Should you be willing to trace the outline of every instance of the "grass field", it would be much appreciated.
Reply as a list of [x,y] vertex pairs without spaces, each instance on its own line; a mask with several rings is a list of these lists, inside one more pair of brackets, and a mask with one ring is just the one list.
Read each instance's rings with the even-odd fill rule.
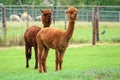
[[[27,29],[26,24],[25,22],[7,22],[7,38],[5,42],[1,36],[0,39],[0,46],[9,46],[24,45],[23,36],[24,33],[26,29]],[[99,25],[99,31],[100,41],[98,42],[103,43],[119,43],[120,41],[120,23],[118,22],[100,22]],[[81,22],[77,21],[75,27],[74,33],[72,37],[71,42],[76,43],[91,43],[92,41],[92,23],[90,22]],[[64,30],[64,21],[58,21],[54,26],[52,23],[51,27],[52,27]],[[30,26],[33,25],[37,25],[41,27],[42,27],[42,26],[41,22],[30,22],[29,26],[30,24]],[[105,34],[101,34],[104,30],[105,32]],[[0,28],[0,31],[2,31],[2,28]]]
[[24,47],[12,47],[0,48],[0,80],[120,80],[120,44],[98,44],[95,46],[84,44],[86,45],[81,44],[79,45],[70,45],[70,46],[66,51],[64,58],[63,66],[63,70],[61,71],[55,72],[55,55],[54,50],[51,49],[48,55],[47,61],[47,65],[48,73],[44,73],[40,74],[39,75],[38,70],[34,70],[34,55],[33,53],[32,58],[30,61],[30,68],[26,69],[25,66],[25,60]]
[[[66,51],[63,64],[63,70],[61,71],[55,72],[55,54],[54,50],[51,49],[48,56],[47,61],[47,65],[48,73],[44,73],[40,74],[39,75],[38,70],[34,70],[34,54],[32,54],[32,58],[30,61],[30,68],[26,69],[25,66],[25,58],[24,47],[16,47],[17,46],[22,46],[24,45],[23,36],[24,33],[27,28],[25,22],[17,23],[19,22],[7,22],[7,37],[4,41],[4,39],[2,35],[2,28],[0,28],[0,47],[0,80],[120,80],[120,23],[118,22],[100,22],[99,25],[100,40],[95,47],[91,45],[92,39],[92,26],[91,22],[78,22],[77,20],[75,28],[74,33],[71,40],[70,46]],[[52,23],[51,27],[52,27],[64,30],[64,22],[62,21],[58,21],[54,26]],[[29,26],[30,25],[34,25],[35,24],[41,27],[41,22],[30,22]],[[106,34],[101,34],[104,30]],[[11,47],[7,47],[7,46],[11,46]],[[16,46],[14,47],[12,47],[12,46]]]

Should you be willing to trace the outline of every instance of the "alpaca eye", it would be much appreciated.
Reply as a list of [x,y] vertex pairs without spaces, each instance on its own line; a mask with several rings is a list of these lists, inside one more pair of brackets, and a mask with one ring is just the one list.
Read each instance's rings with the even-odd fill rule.
[[74,12],[69,12],[72,14]]
[[44,16],[47,16],[47,14],[44,14]]
[[51,16],[53,14],[44,14],[45,17],[49,15]]

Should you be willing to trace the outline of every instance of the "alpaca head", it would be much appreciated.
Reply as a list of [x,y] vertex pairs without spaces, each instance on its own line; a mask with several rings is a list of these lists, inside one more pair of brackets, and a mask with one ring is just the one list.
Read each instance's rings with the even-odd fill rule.
[[44,26],[45,27],[49,27],[52,22],[52,11],[48,9],[43,9],[45,10],[41,10],[42,14],[41,19],[42,17],[42,22]]
[[66,11],[67,17],[68,15],[68,19],[70,22],[74,22],[78,17],[78,11],[75,7],[71,7],[67,9],[69,10]]

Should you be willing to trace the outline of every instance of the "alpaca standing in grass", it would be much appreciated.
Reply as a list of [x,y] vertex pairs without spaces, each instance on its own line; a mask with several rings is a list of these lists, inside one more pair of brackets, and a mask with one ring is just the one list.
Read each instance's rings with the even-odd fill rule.
[[21,22],[22,21],[18,15],[10,15],[10,21],[14,21]]
[[29,16],[27,12],[24,12],[21,16],[21,20],[24,21],[29,21],[27,20],[32,21],[33,21],[32,17],[30,15]]
[[39,31],[36,37],[38,48],[38,56],[39,72],[41,73],[42,71],[47,72],[46,65],[46,58],[48,54],[49,48],[55,49],[56,55],[56,61],[55,59],[56,65],[56,70],[57,72],[59,68],[60,71],[62,68],[62,64],[65,51],[68,46],[69,42],[70,38],[71,39],[74,29],[75,23],[76,18],[77,20],[77,16],[78,10],[76,8],[72,7],[70,7],[66,12],[66,13],[68,17],[69,22],[67,30],[65,30],[65,31],[53,28],[47,27],[49,28],[44,28]]
[[[38,55],[37,49],[36,36],[38,32],[39,32],[41,28],[38,26],[35,25],[30,27],[25,31],[24,35],[25,47],[26,62],[26,68],[30,67],[29,66],[29,62],[28,61],[31,57],[32,53],[31,55],[32,51],[31,48],[34,47],[35,55],[35,69],[39,68],[38,67],[38,60],[37,53]],[[42,23],[45,23],[43,24],[45,29],[45,27],[49,27],[52,21],[52,11],[48,9],[43,9],[45,10],[41,10],[42,14]]]

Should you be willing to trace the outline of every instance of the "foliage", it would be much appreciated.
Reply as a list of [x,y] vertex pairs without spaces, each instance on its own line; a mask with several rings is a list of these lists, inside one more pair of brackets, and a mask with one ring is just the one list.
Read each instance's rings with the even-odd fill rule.
[[[48,0],[51,4],[55,4],[53,3],[57,4],[57,2],[59,2],[63,5],[84,5],[82,4],[89,5],[112,5],[116,6],[120,5],[120,0]],[[34,4],[38,5],[42,4],[44,0],[21,0],[23,4]],[[16,4],[19,5],[20,4],[20,0],[6,0],[8,1],[4,0],[0,0],[0,3],[2,3],[6,5],[6,4],[9,5],[9,4],[16,5]]]
[[[19,46],[17,45],[21,46],[25,44],[24,43],[23,35],[27,27],[26,28],[26,23],[24,22],[7,22],[7,36],[5,41],[4,38],[0,36],[0,46]],[[100,22],[99,25],[99,33],[100,39],[99,43],[120,43],[120,25],[119,27],[120,23],[118,22]],[[75,43],[92,43],[92,26],[91,22],[78,22],[80,21],[76,22],[75,29],[71,40],[70,41],[70,42]],[[64,30],[64,25],[63,23],[65,22],[61,21],[58,21],[54,26],[52,23],[51,27],[52,27]],[[30,22],[29,26],[30,25],[38,25],[39,27],[39,24],[42,29],[42,23],[40,22]],[[105,32],[105,34],[101,34],[104,30]],[[0,30],[1,31],[2,31],[2,27]]]
[[[66,51],[64,58],[63,66],[63,70],[61,71],[55,72],[55,51],[51,49],[47,58],[47,63],[48,73],[44,73],[40,74],[39,75],[38,70],[34,70],[34,55],[32,55],[32,59],[30,61],[30,68],[26,69],[25,66],[25,62],[24,47],[14,47],[4,48],[0,48],[0,79],[3,80],[119,80],[120,78],[120,54],[119,49],[120,45],[118,44],[106,44],[108,45],[103,44],[94,46],[89,45],[85,45],[79,44],[81,45],[71,45]],[[34,53],[34,50],[33,51]]]

